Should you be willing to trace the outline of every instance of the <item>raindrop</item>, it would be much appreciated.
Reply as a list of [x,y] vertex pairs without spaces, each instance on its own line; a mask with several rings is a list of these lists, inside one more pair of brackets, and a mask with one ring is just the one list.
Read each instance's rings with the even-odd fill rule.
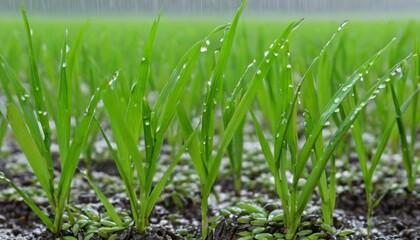
[[264,57],[266,57],[269,53],[269,51],[265,51],[264,53]]
[[280,134],[278,132],[276,135],[276,138],[279,138],[280,136]]
[[148,122],[147,120],[145,123],[146,126],[149,126],[150,124],[149,120]]
[[390,78],[388,78],[384,80],[386,81],[384,82],[389,82],[390,80]]
[[37,91],[38,93],[39,89],[39,88],[38,85],[35,89],[35,91]]
[[343,22],[338,28],[338,31],[341,31],[344,26],[349,22],[347,21]]
[[67,54],[70,50],[70,49],[69,45],[66,45],[66,52]]
[[26,99],[30,97],[28,94],[24,94],[24,96]]
[[66,62],[65,61],[62,65],[63,68],[66,68],[67,64],[66,66]]
[[328,121],[323,125],[326,126],[330,126],[331,122],[330,124],[330,121]]
[[224,40],[224,38],[222,38],[221,37],[220,42],[223,42]]
[[287,52],[287,56],[290,57],[291,56],[290,52]]
[[401,67],[398,67],[396,70],[397,73],[401,73],[402,71]]
[[273,54],[276,58],[279,54],[277,52],[274,52]]
[[21,100],[23,101],[27,101],[26,100],[25,96],[21,96]]
[[288,85],[289,88],[293,88],[293,85],[291,84]]
[[48,115],[47,114],[47,112],[45,111],[41,114],[44,116]]
[[33,36],[33,29],[30,29],[30,35]]
[[203,52],[201,53],[206,52],[207,52],[208,48],[207,50],[207,47],[203,46],[200,48],[200,52]]
[[341,109],[337,108],[333,111],[336,113],[340,112],[340,110]]
[[206,45],[210,45],[210,41],[208,40],[205,41]]
[[339,103],[341,99],[339,98],[335,98],[334,101],[334,103]]
[[258,75],[262,74],[261,73],[261,70],[259,70],[255,73]]
[[265,61],[267,63],[271,62],[269,61],[271,60],[267,58]]
[[146,58],[144,57],[140,60],[143,62],[147,61],[146,60]]
[[378,88],[377,90],[376,90],[372,93],[377,94],[379,93],[379,92]]
[[292,67],[291,64],[287,64],[286,68],[287,67],[289,69],[293,68]]

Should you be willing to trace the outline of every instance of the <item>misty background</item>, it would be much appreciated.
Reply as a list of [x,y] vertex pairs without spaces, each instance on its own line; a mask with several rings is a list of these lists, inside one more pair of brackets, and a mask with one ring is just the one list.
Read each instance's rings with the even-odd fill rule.
[[[240,5],[241,0],[20,0],[0,0],[0,12],[3,14],[20,14],[20,4],[23,3],[28,12],[44,15],[108,15],[133,14],[154,15],[158,10],[162,9],[165,14],[220,15],[233,12]],[[371,14],[389,14],[420,13],[420,0],[248,0],[247,9],[248,13],[262,14],[269,13],[276,14],[281,13],[292,14],[296,13],[325,14],[354,13]]]

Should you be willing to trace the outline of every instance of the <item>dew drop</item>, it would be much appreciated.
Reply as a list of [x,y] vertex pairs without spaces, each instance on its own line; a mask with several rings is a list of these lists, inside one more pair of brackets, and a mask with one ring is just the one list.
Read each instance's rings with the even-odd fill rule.
[[287,67],[289,69],[293,68],[292,67],[291,64],[287,64],[286,68]]
[[62,65],[63,68],[66,68],[67,65],[65,61]]
[[150,124],[149,120],[148,122],[147,120],[145,123],[146,126],[149,126]]
[[206,45],[210,45],[210,41],[208,40],[205,41]]
[[264,53],[264,57],[266,57],[269,53],[269,51],[265,51]]
[[339,103],[341,99],[339,98],[335,98],[334,101],[334,103]]
[[67,46],[66,44],[66,53],[68,53],[71,49],[68,44]]
[[337,108],[333,111],[336,113],[340,112],[340,110],[341,109]]
[[255,73],[258,75],[262,74],[261,73],[261,70],[259,70]]

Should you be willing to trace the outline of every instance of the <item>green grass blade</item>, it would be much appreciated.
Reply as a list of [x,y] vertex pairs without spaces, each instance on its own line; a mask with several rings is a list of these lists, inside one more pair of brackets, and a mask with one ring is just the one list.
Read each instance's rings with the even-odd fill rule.
[[22,198],[25,202],[34,212],[41,220],[43,223],[49,230],[54,231],[54,226],[53,222],[49,219],[48,214],[40,209],[32,200],[27,194],[11,181],[10,179],[5,176],[3,172],[0,172],[0,181],[4,181],[8,183],[11,187],[15,189],[15,190]]
[[70,186],[78,164],[80,155],[85,146],[93,118],[97,103],[99,102],[101,93],[104,87],[108,83],[103,83],[100,88],[96,89],[91,99],[89,104],[86,109],[85,113],[81,121],[75,130],[74,136],[67,155],[65,159],[62,159],[63,163],[62,166],[63,166],[61,174],[58,185],[57,194],[57,206],[56,217],[54,223],[58,230],[62,224],[62,220],[65,203],[67,199],[70,192]]
[[3,141],[7,131],[8,124],[7,120],[1,111],[0,112],[0,146],[3,146]]
[[145,95],[146,84],[148,80],[152,61],[152,52],[155,39],[160,18],[160,12],[154,21],[147,40],[143,50],[143,57],[140,62],[136,76],[131,89],[131,94],[126,114],[127,123],[131,127],[134,139],[139,139],[140,135],[142,121],[137,120],[142,118],[142,102]]
[[414,189],[415,176],[415,173],[413,173],[413,167],[412,158],[410,154],[408,141],[407,140],[407,135],[405,129],[404,123],[403,122],[403,118],[400,107],[396,92],[394,87],[393,84],[390,85],[391,89],[392,97],[396,114],[396,119],[399,132],[402,150],[402,156],[403,164],[407,172],[408,188],[411,191],[415,190]]
[[[144,139],[146,152],[146,156],[147,166],[150,166],[153,156],[152,157],[154,146],[154,136],[152,135],[152,131],[150,119],[151,111],[149,105],[149,104],[146,99],[143,99],[143,123]],[[146,170],[146,174],[149,175],[150,172]],[[150,176],[147,176],[146,178],[147,180]]]
[[[43,143],[43,138],[39,127],[38,122],[34,113],[35,111],[31,104],[29,100],[29,95],[26,91],[21,82],[18,78],[16,74],[4,58],[5,57],[1,57],[0,60],[2,68],[1,68],[6,78],[0,78],[5,92],[9,102],[14,102],[12,95],[15,95],[16,95],[26,123],[32,136],[36,143],[41,154],[44,158],[48,159],[48,154]],[[9,89],[9,84],[10,82],[14,90],[14,94]]]
[[[67,32],[65,38],[61,52],[60,75],[59,91],[58,102],[58,106],[56,120],[57,137],[57,141],[59,148],[61,158],[65,159],[67,154],[70,142],[70,134],[71,104],[71,89],[68,88],[72,85],[68,83],[67,74],[67,38]],[[63,164],[63,161],[60,163]]]
[[204,154],[204,159],[210,160],[212,152],[213,146],[214,124],[214,114],[215,104],[218,98],[222,84],[223,75],[230,55],[237,28],[238,22],[242,12],[246,5],[247,0],[243,0],[240,7],[238,9],[227,33],[224,38],[222,46],[220,51],[220,55],[209,81],[205,99],[204,108],[202,118],[202,154]]
[[[373,157],[371,161],[371,165],[369,170],[369,174],[368,178],[369,180],[373,178],[373,175],[384,151],[386,149],[389,139],[394,128],[394,125],[396,121],[395,117],[391,122],[389,122],[387,126],[380,137],[379,136],[378,143],[376,149],[375,155]],[[411,102],[414,101],[416,95],[420,92],[420,88],[417,88],[406,100],[402,105],[400,108],[402,113],[406,112],[405,111],[408,107]]]
[[44,136],[44,142],[46,151],[47,149],[47,154],[44,156],[49,156],[51,140],[51,132],[49,124],[48,112],[47,112],[45,107],[43,90],[40,79],[36,58],[34,52],[32,40],[32,30],[30,28],[26,12],[22,4],[22,14],[25,26],[27,40],[28,42],[30,62],[31,75],[30,82],[32,94],[34,98],[35,108],[36,113],[39,120],[41,124]]
[[209,167],[208,183],[205,187],[204,192],[205,194],[209,194],[214,183],[216,179],[218,171],[223,155],[235,132],[240,124],[240,120],[244,117],[250,106],[258,90],[261,85],[263,80],[271,67],[275,57],[289,34],[292,30],[298,26],[301,21],[292,22],[281,35],[277,38],[272,46],[262,61],[246,92],[238,105],[237,109],[234,113],[230,122],[225,130],[219,147],[215,159]]
[[108,199],[100,189],[85,172],[81,171],[82,174],[88,182],[95,192],[98,197],[101,201],[110,217],[114,221],[117,226],[123,226],[123,223],[116,210],[114,207]]
[[[118,153],[113,147],[110,141],[102,127],[101,127],[99,122],[95,119],[103,137],[107,145],[113,159],[116,164],[121,177],[122,177],[128,198],[129,198],[133,216],[133,219],[138,219],[138,214],[137,207],[138,199],[134,188],[132,183],[132,179],[130,179],[130,175],[125,172],[124,164],[120,159],[118,155]],[[131,171],[131,167],[129,170]]]
[[[205,164],[206,162],[201,160],[200,149],[200,144],[198,140],[198,138],[194,138],[188,148],[189,153],[193,163],[195,169],[200,179],[201,184],[204,184],[207,178],[207,169]],[[177,107],[178,120],[184,136],[186,137],[191,135],[193,132],[193,127],[192,127],[185,110],[181,104],[178,104]]]
[[18,142],[30,165],[36,177],[47,196],[48,199],[53,206],[54,204],[53,190],[54,186],[52,184],[52,176],[49,174],[47,161],[43,158],[37,147],[37,146],[28,129],[26,125],[22,115],[19,111],[17,107],[14,103],[9,103],[7,106],[7,118],[10,125],[15,136],[16,141]]
[[122,160],[122,165],[126,174],[129,174],[128,178],[132,183],[133,173],[132,175],[130,156],[132,157],[134,165],[136,168],[140,183],[140,186],[143,191],[145,190],[146,178],[146,172],[143,165],[142,159],[142,155],[138,148],[137,140],[134,139],[132,133],[129,129],[127,123],[124,119],[118,99],[114,91],[109,86],[103,91],[102,98],[106,109],[107,109],[111,124],[111,128],[113,132],[115,140],[117,144],[119,153],[119,159]]
[[198,126],[195,131],[191,134],[185,142],[183,146],[179,149],[175,156],[173,160],[163,175],[156,184],[152,192],[151,193],[147,203],[146,212],[147,216],[149,216],[155,205],[157,200],[161,193],[163,191],[167,181],[171,174],[174,168],[178,163],[181,158],[182,155],[189,146],[194,139],[196,139],[196,135],[198,131]]
[[[254,111],[250,107],[250,111],[254,125],[260,144],[261,148],[270,170],[275,180],[276,187],[276,191],[282,202],[282,206],[287,206],[288,192],[288,188],[283,187],[284,183],[280,177],[278,167],[276,166],[276,162],[267,140],[264,135],[264,134],[263,130],[256,117]],[[285,216],[290,216],[289,209],[286,207],[283,210],[285,214]]]

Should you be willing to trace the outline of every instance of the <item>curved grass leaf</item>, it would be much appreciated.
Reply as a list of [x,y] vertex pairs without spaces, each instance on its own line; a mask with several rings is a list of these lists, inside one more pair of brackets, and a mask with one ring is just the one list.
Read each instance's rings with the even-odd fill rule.
[[101,201],[110,217],[114,221],[117,226],[123,226],[123,223],[116,210],[108,199],[100,189],[92,180],[87,174],[86,172],[80,171],[82,174],[86,179],[93,189]]
[[[26,34],[29,50],[29,55],[31,74],[30,82],[33,98],[34,96],[35,109],[38,119],[41,124],[44,136],[43,140],[44,142],[47,153],[45,156],[50,156],[51,132],[50,128],[49,123],[48,113],[45,106],[44,99],[43,89],[40,78],[36,58],[34,52],[33,46],[32,39],[33,30],[30,28],[26,12],[22,4],[22,14],[25,26]],[[50,167],[49,165],[49,169],[52,169],[52,162]]]
[[15,190],[22,198],[25,202],[34,212],[41,220],[46,227],[52,231],[54,231],[54,225],[53,223],[48,216],[48,214],[40,209],[32,200],[27,194],[16,185],[8,178],[5,176],[3,172],[0,172],[0,181],[6,181],[11,187],[15,189]]
[[47,197],[51,204],[54,204],[53,190],[54,186],[52,184],[52,176],[49,174],[47,162],[42,156],[38,149],[36,144],[29,131],[26,125],[23,117],[15,103],[9,103],[7,106],[7,118],[15,136],[16,141],[18,142],[30,165],[36,177],[47,196]]
[[415,178],[412,176],[415,176],[415,173],[413,173],[413,168],[412,157],[409,150],[409,144],[408,146],[407,136],[402,118],[403,118],[400,107],[396,92],[394,87],[392,83],[390,86],[391,88],[391,92],[395,110],[396,114],[396,119],[400,137],[402,150],[402,154],[403,164],[405,168],[407,173],[408,187],[409,190],[412,191],[414,190],[414,186]]

